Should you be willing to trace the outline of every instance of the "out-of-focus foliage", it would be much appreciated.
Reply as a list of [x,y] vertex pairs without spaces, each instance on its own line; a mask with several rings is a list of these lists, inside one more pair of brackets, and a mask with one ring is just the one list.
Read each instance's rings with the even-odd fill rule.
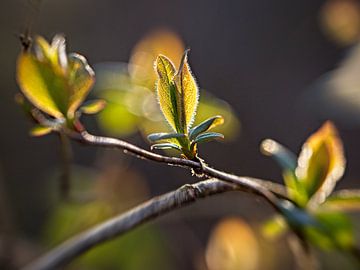
[[235,270],[239,269],[246,270],[253,270],[258,269],[261,262],[259,247],[256,237],[252,229],[239,218],[227,218],[219,222],[212,232],[207,245],[206,252],[206,262],[209,270]]
[[[99,124],[108,134],[119,136],[128,136],[139,130],[145,136],[150,133],[157,132],[160,130],[168,130],[169,128],[161,113],[155,93],[155,88],[156,74],[154,71],[154,62],[159,54],[167,55],[173,62],[175,66],[179,66],[184,50],[184,45],[177,35],[169,31],[163,30],[152,32],[139,42],[134,48],[129,64],[109,63],[99,64],[96,69],[97,73],[96,95],[107,100],[107,106],[98,116]],[[205,119],[218,114],[222,115],[226,120],[224,124],[221,128],[221,132],[230,140],[235,138],[238,132],[239,126],[239,122],[229,105],[223,101],[211,95],[202,89],[197,112],[197,124]],[[214,131],[220,131],[216,127]]]
[[[36,37],[34,50],[23,50],[18,57],[17,66],[17,81],[22,92],[32,105],[44,113],[57,119],[57,122],[54,121],[54,125],[66,122],[71,125],[76,117],[76,113],[92,87],[95,79],[94,73],[84,57],[76,53],[66,54],[65,39],[62,35],[56,35],[50,45],[43,37]],[[31,133],[37,136],[44,135],[53,127],[50,124],[46,127],[36,127]],[[95,113],[104,107],[93,105],[91,109],[87,108],[81,109],[82,113]],[[24,101],[20,102],[24,105]]]
[[[45,242],[50,246],[58,244],[72,236],[85,230],[137,204],[148,196],[145,183],[139,174],[107,159],[100,174],[92,170],[88,171],[77,167],[74,171],[75,186],[73,190],[74,201],[62,202],[56,206],[49,219],[45,228]],[[155,226],[145,226],[120,238],[100,245],[75,261],[69,267],[69,269],[171,269],[171,257],[165,246],[165,238]]]
[[[343,204],[340,200],[336,201],[338,195],[330,196],[337,182],[342,176],[345,168],[345,159],[342,144],[335,128],[332,123],[326,122],[319,130],[309,137],[303,146],[298,159],[286,148],[273,140],[265,140],[262,144],[261,148],[263,153],[272,157],[279,163],[283,170],[283,175],[290,199],[294,201],[295,205],[289,202],[285,202],[280,205],[281,214],[285,219],[288,226],[314,244],[324,249],[336,249],[351,252],[355,244],[352,224],[349,218],[344,214],[334,209],[342,209]],[[273,237],[284,231],[286,227],[285,223],[281,222],[281,216],[267,223],[264,227],[265,234]],[[352,202],[356,207],[359,199],[359,192],[344,193],[351,194],[345,205],[348,209]]]
[[320,20],[321,26],[326,35],[338,44],[344,46],[353,44],[360,40],[360,6],[358,1],[354,0],[327,0],[323,6],[320,13]]

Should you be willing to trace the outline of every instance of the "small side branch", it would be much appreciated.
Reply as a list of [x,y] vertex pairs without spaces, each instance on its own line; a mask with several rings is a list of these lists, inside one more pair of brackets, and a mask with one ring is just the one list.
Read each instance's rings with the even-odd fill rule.
[[201,198],[209,197],[213,195],[236,190],[243,190],[241,187],[214,179],[209,179],[193,184],[188,184],[176,190],[154,198],[136,207],[89,230],[84,232],[65,242],[29,265],[24,268],[24,270],[44,270],[57,269],[67,264],[73,259],[99,244],[121,235],[133,229],[146,222],[154,219],[167,213],[190,204]]

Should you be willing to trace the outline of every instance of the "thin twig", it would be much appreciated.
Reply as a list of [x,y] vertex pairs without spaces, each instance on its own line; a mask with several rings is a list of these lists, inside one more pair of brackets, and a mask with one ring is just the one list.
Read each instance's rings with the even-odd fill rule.
[[188,184],[176,190],[154,198],[126,212],[103,223],[76,236],[68,240],[40,258],[24,268],[24,270],[44,270],[57,269],[67,264],[73,259],[99,244],[112,239],[129,231],[148,221],[152,220],[167,213],[190,204],[199,199],[226,192],[236,190],[245,191],[242,187],[215,179],[209,179],[193,184]]
[[194,169],[200,171],[208,177],[212,177],[231,183],[238,185],[247,190],[248,192],[257,194],[265,197],[272,196],[272,193],[281,198],[288,199],[285,188],[281,185],[270,181],[249,177],[242,177],[220,171],[195,161],[182,158],[172,157],[162,155],[152,152],[143,149],[127,142],[114,138],[90,135],[87,131],[81,131],[81,133],[73,132],[67,133],[70,137],[80,142],[90,145],[112,148],[122,149],[126,153],[132,154],[141,159],[145,159],[167,164],[168,165]]

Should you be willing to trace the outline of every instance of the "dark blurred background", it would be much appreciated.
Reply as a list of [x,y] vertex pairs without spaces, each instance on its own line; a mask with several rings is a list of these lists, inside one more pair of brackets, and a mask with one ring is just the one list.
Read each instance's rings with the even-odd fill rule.
[[[212,166],[235,174],[282,181],[281,172],[274,162],[260,153],[259,144],[264,138],[274,138],[298,154],[305,139],[328,119],[333,120],[338,128],[345,147],[347,162],[346,174],[338,185],[343,188],[360,187],[360,117],[358,97],[360,89],[360,60],[356,52],[360,35],[360,14],[359,1],[285,1],[252,0],[230,1],[93,1],[89,0],[65,1],[44,0],[37,8],[37,1],[3,0],[0,4],[1,57],[0,90],[1,125],[0,142],[0,223],[3,234],[9,237],[15,251],[11,255],[14,264],[23,264],[62,240],[62,221],[73,218],[74,207],[57,197],[57,179],[60,172],[59,141],[55,135],[38,138],[28,137],[29,123],[13,100],[18,90],[15,77],[16,59],[21,48],[17,35],[32,21],[32,32],[50,39],[57,33],[66,33],[69,51],[75,51],[85,55],[91,65],[109,61],[128,62],[134,47],[145,35],[157,28],[164,27],[180,36],[185,45],[191,47],[190,64],[201,88],[229,103],[241,123],[235,139],[221,143],[211,143],[201,147],[201,155]],[[161,218],[140,230],[141,235],[120,243],[117,249],[103,253],[120,259],[122,264],[98,262],[96,255],[76,265],[72,269],[146,269],[187,269],[206,269],[206,251],[212,229],[221,219],[230,216],[238,219],[238,225],[245,220],[254,228],[272,214],[272,210],[261,200],[245,194],[235,193],[211,198]],[[117,187],[120,207],[115,212],[122,211],[151,196],[160,194],[196,180],[188,171],[136,159],[113,151],[81,146],[73,143],[74,165],[72,183],[79,191],[95,182],[95,194],[103,194],[115,182],[103,187],[98,182],[117,177],[122,184]],[[272,244],[259,240],[261,234],[255,229],[255,238],[260,241],[260,256],[260,265],[244,269],[293,269],[293,260],[285,242],[279,242],[277,249],[271,248]],[[99,134],[106,134],[92,117],[85,118],[90,131]],[[130,141],[146,148],[148,144],[138,132],[125,137]],[[343,73],[348,72],[352,84],[343,83],[350,91],[340,92]],[[76,208],[79,213],[88,211],[88,218],[95,211],[90,206],[86,209]],[[148,249],[144,248],[143,241],[147,241]],[[59,226],[59,230],[48,227]],[[88,224],[97,223],[95,219]]]

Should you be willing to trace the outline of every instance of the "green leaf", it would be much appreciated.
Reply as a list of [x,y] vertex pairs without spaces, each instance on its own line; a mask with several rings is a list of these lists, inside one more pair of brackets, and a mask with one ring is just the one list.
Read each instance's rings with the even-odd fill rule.
[[335,192],[326,199],[326,201],[320,206],[327,209],[344,210],[349,210],[347,211],[356,210],[360,210],[360,190],[342,190]]
[[285,232],[286,232],[287,228],[286,222],[285,221],[280,215],[276,215],[276,216],[272,218],[266,222],[261,226],[261,231],[264,236],[270,239],[275,239],[277,238]]
[[315,226],[309,226],[304,229],[306,236],[313,244],[318,246],[326,250],[336,249],[343,250],[349,250],[353,248],[355,243],[354,230],[351,222],[349,218],[345,215],[341,213],[335,212],[319,212],[314,215],[316,219],[318,224]]
[[187,54],[189,50],[185,50],[179,69],[175,77],[175,79],[178,97],[178,103],[179,121],[182,128],[184,132],[188,132],[194,120],[198,103],[199,95],[199,91],[194,77],[191,72],[190,67],[188,63],[188,59]]
[[296,170],[296,176],[305,189],[310,200],[309,202],[310,206],[318,205],[325,201],[326,197],[331,193],[335,186],[337,181],[342,177],[345,167],[345,158],[341,141],[338,136],[337,131],[331,122],[326,122],[323,126],[306,141],[299,156],[298,163],[298,167]]
[[83,101],[90,90],[94,82],[94,73],[87,63],[84,57],[76,54],[66,55],[65,46],[65,39],[60,35],[55,36],[51,45],[47,43],[47,41],[41,37],[37,37],[35,43],[36,47],[35,54],[28,52],[22,52],[19,57],[17,63],[17,81],[21,90],[30,102],[36,107],[42,111],[58,119],[65,118],[73,118],[75,112]]
[[281,167],[284,171],[289,171],[295,173],[295,170],[297,166],[297,160],[296,156],[292,152],[282,145],[275,141],[270,139],[265,139],[261,144],[260,148],[262,153],[273,158]]
[[224,123],[224,118],[221,116],[214,116],[204,121],[198,125],[194,127],[190,130],[189,135],[190,140],[192,140],[198,136],[200,134],[209,130],[214,127],[215,127]]
[[46,113],[56,118],[63,118],[66,113],[67,100],[65,88],[66,88],[66,82],[58,72],[57,70],[53,69],[49,63],[41,62],[32,55],[26,52],[20,54],[17,63],[17,81],[21,89],[24,94],[34,106]]
[[181,150],[180,146],[173,143],[158,143],[160,144],[155,144],[151,146],[152,151],[154,149],[159,149],[163,150],[170,149],[174,149],[180,151],[181,151]]
[[35,126],[30,130],[30,135],[33,136],[37,137],[42,136],[49,134],[52,130],[52,128],[50,127],[39,125]]
[[95,114],[101,111],[105,108],[106,104],[106,101],[101,99],[97,99],[97,100],[88,101],[83,104],[80,109],[82,113],[89,114]]
[[165,118],[173,129],[175,131],[180,131],[179,123],[179,119],[177,105],[177,101],[176,88],[173,78],[175,75],[176,70],[172,62],[165,56],[159,55],[156,60],[155,64],[155,68],[157,72],[158,78],[156,86],[157,90],[157,95],[161,110]]
[[184,137],[186,135],[179,133],[154,133],[149,135],[148,134],[148,139],[153,142],[162,140],[178,138]]
[[84,100],[88,94],[95,81],[95,76],[94,72],[91,67],[87,64],[86,58],[78,54],[73,53],[68,55],[69,67],[67,81],[69,85],[68,109],[67,114],[68,118],[72,118],[75,112]]
[[206,132],[208,133],[203,133],[197,136],[193,142],[194,143],[202,143],[210,141],[217,139],[222,139],[224,138],[223,134],[212,132]]
[[194,78],[191,73],[187,60],[187,51],[185,51],[178,71],[177,72],[172,62],[165,56],[159,55],[155,63],[155,67],[158,75],[157,86],[157,94],[160,106],[161,109],[166,119],[174,131],[181,133],[187,133],[194,119],[198,103],[198,88]]

